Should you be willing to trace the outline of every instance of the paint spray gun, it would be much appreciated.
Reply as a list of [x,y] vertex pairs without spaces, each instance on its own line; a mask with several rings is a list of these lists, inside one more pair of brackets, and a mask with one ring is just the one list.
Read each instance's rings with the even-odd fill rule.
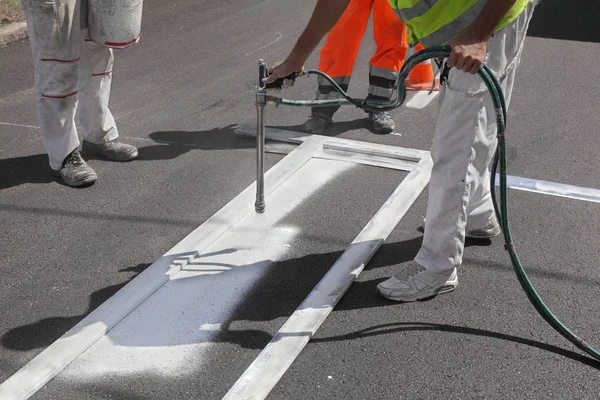
[[276,79],[275,81],[265,84],[264,79],[268,77],[271,72],[268,68],[264,60],[260,59],[258,63],[258,72],[256,90],[256,96],[255,103],[257,110],[257,171],[255,212],[259,213],[263,213],[266,207],[264,195],[264,156],[265,152],[264,148],[265,144],[264,119],[264,109],[268,101],[267,91],[272,90],[280,90],[292,85],[296,78],[303,75],[303,71],[293,73],[285,77]]

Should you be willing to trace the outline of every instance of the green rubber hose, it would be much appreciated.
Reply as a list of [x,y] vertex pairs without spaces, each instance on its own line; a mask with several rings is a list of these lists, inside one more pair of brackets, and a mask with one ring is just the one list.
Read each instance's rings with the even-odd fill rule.
[[[592,347],[565,326],[552,312],[535,289],[522,265],[515,248],[511,234],[508,215],[507,174],[505,135],[507,117],[505,99],[500,85],[493,73],[487,66],[483,66],[478,73],[489,91],[493,101],[496,116],[498,145],[492,165],[491,178],[491,191],[495,212],[502,229],[505,242],[505,247],[508,252],[519,282],[530,301],[538,312],[554,329],[580,349],[600,361],[600,352]],[[268,100],[278,105],[295,106],[325,107],[347,105],[353,105],[369,112],[389,111],[397,108],[403,104],[406,98],[406,92],[405,81],[412,69],[421,62],[432,59],[444,59],[449,57],[451,48],[447,46],[442,46],[426,49],[416,53],[406,60],[400,71],[395,97],[389,101],[380,101],[352,98],[329,76],[318,70],[305,70],[304,75],[318,75],[327,80],[342,97],[338,99],[300,101],[268,96]],[[496,198],[495,187],[496,172],[499,166],[499,185],[500,201]]]

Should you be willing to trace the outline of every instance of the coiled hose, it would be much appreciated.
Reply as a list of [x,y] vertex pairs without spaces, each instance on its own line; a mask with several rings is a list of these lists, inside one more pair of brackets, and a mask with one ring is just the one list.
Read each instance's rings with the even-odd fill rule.
[[[516,251],[513,241],[509,223],[507,201],[507,186],[505,134],[507,117],[505,99],[500,85],[493,73],[486,65],[477,72],[491,94],[496,113],[498,145],[492,165],[491,177],[492,199],[496,215],[502,228],[505,242],[505,248],[509,254],[515,271],[520,284],[530,301],[538,312],[554,329],[580,349],[600,361],[600,352],[592,347],[565,326],[552,312],[535,289],[521,263]],[[405,81],[413,67],[424,61],[432,59],[444,59],[449,57],[451,49],[447,45],[426,49],[416,53],[406,60],[400,71],[396,95],[394,99],[384,102],[352,98],[329,76],[319,70],[305,70],[302,75],[319,75],[328,81],[343,98],[336,99],[299,101],[268,96],[267,100],[277,105],[296,106],[324,107],[346,105],[350,104],[369,112],[389,111],[397,108],[403,104],[406,98],[406,92]],[[499,165],[499,186],[500,202],[498,203],[495,191],[496,172]]]

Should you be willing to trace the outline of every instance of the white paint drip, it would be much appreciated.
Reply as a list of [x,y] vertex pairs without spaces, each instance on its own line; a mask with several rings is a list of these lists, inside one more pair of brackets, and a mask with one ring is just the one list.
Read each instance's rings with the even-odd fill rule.
[[57,379],[92,381],[109,375],[124,376],[135,374],[158,374],[162,376],[180,376],[187,373],[193,373],[202,368],[208,350],[214,348],[216,335],[228,329],[226,323],[254,284],[265,274],[273,263],[282,259],[301,232],[297,227],[278,224],[286,215],[339,174],[353,167],[353,163],[313,159],[267,198],[267,211],[263,214],[250,213],[176,275],[60,374]]

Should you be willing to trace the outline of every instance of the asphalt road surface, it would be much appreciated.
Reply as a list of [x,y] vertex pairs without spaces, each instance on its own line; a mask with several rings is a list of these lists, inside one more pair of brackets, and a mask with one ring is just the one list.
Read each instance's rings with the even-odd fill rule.
[[[116,53],[111,104],[122,140],[140,147],[140,159],[124,164],[89,159],[100,180],[88,189],[70,189],[58,183],[49,168],[37,128],[30,49],[27,40],[0,49],[0,332],[0,383],[6,380],[250,185],[255,179],[254,141],[234,134],[235,125],[255,122],[253,91],[257,59],[262,58],[271,64],[285,57],[309,18],[314,2],[146,0],[142,41],[136,46]],[[600,395],[599,363],[585,356],[551,329],[535,311],[520,288],[500,240],[468,242],[457,291],[430,301],[395,305],[376,296],[374,288],[418,252],[427,196],[425,190],[270,394],[271,399],[597,399]],[[265,227],[264,254],[240,253],[235,262],[251,267],[242,276],[212,280],[231,289],[219,291],[197,278],[170,282],[176,296],[161,292],[33,396],[40,399],[221,399],[384,202],[406,174],[374,167],[335,164],[326,173],[317,161],[311,167],[319,179],[297,183],[298,195],[289,197],[291,211]],[[600,8],[591,0],[581,0],[576,6],[556,0],[542,1],[531,25],[508,116],[508,158],[510,175],[600,189],[598,66],[600,39],[596,26]],[[524,266],[552,310],[590,344],[600,346],[599,203],[511,190],[509,207],[514,235]],[[398,134],[381,136],[370,132],[364,113],[350,107],[341,109],[328,135],[428,151],[434,131],[433,104],[422,110],[403,107],[393,112]],[[368,61],[375,48],[369,27],[356,63],[350,94],[367,94]],[[308,116],[309,110],[267,107],[267,125],[296,129]],[[307,99],[314,97],[316,81],[302,79],[286,96]],[[168,323],[176,311],[186,324],[176,329]],[[282,155],[268,154],[268,169],[281,160]],[[195,332],[197,340],[185,341],[183,331]],[[306,66],[316,67],[319,55],[315,52]],[[202,318],[219,314],[220,323]]]

